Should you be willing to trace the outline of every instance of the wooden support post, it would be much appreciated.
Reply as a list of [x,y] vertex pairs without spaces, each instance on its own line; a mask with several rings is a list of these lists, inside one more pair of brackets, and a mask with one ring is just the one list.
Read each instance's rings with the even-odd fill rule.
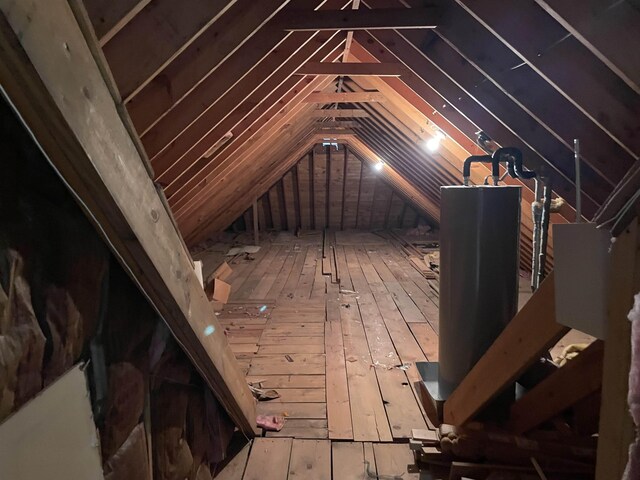
[[253,220],[254,243],[256,245],[260,244],[259,243],[259,236],[258,205],[257,199],[258,198],[254,199],[252,208]]
[[127,272],[166,323],[213,393],[238,427],[249,437],[255,434],[255,402],[224,333],[216,318],[170,218],[138,152],[119,114],[110,92],[67,0],[49,0],[45,8],[28,0],[0,0],[0,82],[6,94],[50,162],[68,186],[87,215]]
[[596,470],[596,480],[621,478],[627,463],[629,446],[634,439],[635,431],[627,402],[629,375],[631,360],[631,324],[626,317],[632,306],[633,297],[640,289],[640,257],[637,253],[638,249],[638,223],[636,219],[617,239],[612,248],[612,257],[608,321],[605,345],[598,446]]
[[444,419],[445,423],[461,426],[472,419],[478,413],[494,398],[513,382],[547,350],[557,342],[570,329],[555,322],[555,305],[554,276],[552,271],[527,303],[517,314],[444,404]]
[[559,414],[579,401],[600,389],[602,384],[602,377],[604,345],[602,341],[596,340],[586,349],[528,392],[511,407],[510,426],[515,433],[524,433]]

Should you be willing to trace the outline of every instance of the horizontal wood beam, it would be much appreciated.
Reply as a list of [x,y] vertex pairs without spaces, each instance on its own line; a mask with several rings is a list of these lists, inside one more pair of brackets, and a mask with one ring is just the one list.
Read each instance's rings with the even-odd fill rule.
[[602,385],[604,343],[598,339],[575,358],[571,360],[529,391],[515,403],[511,406],[509,426],[516,433],[524,433],[555,417],[581,400],[600,389]]
[[368,113],[362,110],[358,109],[319,109],[311,112],[311,116],[316,117],[343,118],[360,118],[369,117]]
[[408,29],[436,28],[437,24],[438,10],[434,8],[408,8],[344,10],[290,10],[283,12],[278,18],[278,23],[284,30],[293,31],[344,30]]
[[296,75],[317,75],[340,76],[351,76],[349,77],[362,76],[398,77],[407,72],[406,67],[399,63],[357,63],[353,62],[343,63],[315,62],[309,62],[296,71]]
[[0,0],[0,83],[50,162],[69,187],[87,215],[125,269],[166,323],[213,393],[238,427],[249,437],[255,434],[255,402],[237,362],[190,262],[189,254],[185,250],[159,195],[118,113],[110,93],[79,26],[66,0],[48,0],[46,9],[28,0]]
[[345,135],[349,134],[352,135],[356,133],[354,130],[350,129],[338,129],[332,128],[334,129],[317,129],[317,133],[325,138],[330,138],[335,135]]
[[341,103],[374,103],[387,101],[385,97],[381,92],[331,92],[313,92],[304,99],[304,103],[322,103],[326,104]]
[[554,275],[552,271],[524,306],[509,323],[505,329],[469,373],[444,404],[444,421],[449,424],[460,426],[471,420],[494,398],[515,381],[525,370],[539,359],[543,353],[556,343],[570,329],[557,323],[555,317],[555,304]]
[[329,129],[338,128],[356,128],[360,126],[360,123],[357,121],[341,121],[318,121],[316,125],[321,129],[325,128]]

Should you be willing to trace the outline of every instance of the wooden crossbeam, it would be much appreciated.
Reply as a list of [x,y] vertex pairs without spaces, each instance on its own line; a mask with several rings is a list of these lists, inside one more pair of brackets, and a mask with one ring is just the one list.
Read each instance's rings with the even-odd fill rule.
[[348,118],[360,118],[369,117],[368,113],[362,110],[358,109],[322,109],[311,112],[311,116],[316,117]]
[[316,125],[320,130],[325,128],[330,129],[341,128],[348,129],[360,127],[360,123],[356,121],[341,121],[338,120],[334,121],[318,121]]
[[444,408],[444,422],[458,426],[463,425],[474,417],[494,398],[517,379],[525,370],[539,359],[541,355],[559,340],[569,329],[555,321],[555,305],[554,276],[552,271],[521,310],[520,310],[445,403]]
[[330,138],[335,135],[347,135],[347,134],[351,135],[355,134],[355,131],[350,129],[337,129],[333,128],[335,129],[318,129],[317,132],[318,134],[323,136],[327,138]]
[[78,24],[66,0],[49,0],[45,10],[26,0],[0,3],[0,83],[53,166],[77,197],[78,201],[124,267],[168,326],[220,403],[240,429],[249,437],[255,434],[255,403],[220,325],[194,271],[168,213],[121,120],[109,90]]
[[278,22],[284,30],[293,31],[338,30],[413,29],[436,28],[438,9],[431,7],[406,9],[408,8],[343,10],[321,10],[317,11],[305,10],[292,10],[284,11],[278,18]]
[[343,63],[315,62],[308,62],[299,69],[296,73],[298,75],[317,75],[340,76],[368,76],[391,77],[397,77],[407,72],[406,67],[398,63],[357,63],[353,62]]
[[510,428],[517,433],[524,433],[551,419],[584,398],[599,390],[602,385],[603,359],[604,345],[602,341],[597,340],[575,358],[559,369],[528,392],[511,407],[510,418]]
[[304,99],[305,103],[322,103],[326,104],[341,103],[357,103],[384,102],[386,99],[382,93],[378,92],[341,92],[337,93],[333,92],[313,92]]

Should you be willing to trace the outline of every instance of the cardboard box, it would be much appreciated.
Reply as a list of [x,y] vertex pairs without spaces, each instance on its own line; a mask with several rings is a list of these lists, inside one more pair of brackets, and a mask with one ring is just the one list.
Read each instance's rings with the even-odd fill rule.
[[211,276],[213,278],[217,278],[221,280],[226,281],[233,271],[231,267],[229,266],[227,262],[223,262],[213,273]]
[[220,302],[224,304],[228,302],[231,286],[227,283],[221,280],[216,278],[211,283],[206,293],[210,301]]

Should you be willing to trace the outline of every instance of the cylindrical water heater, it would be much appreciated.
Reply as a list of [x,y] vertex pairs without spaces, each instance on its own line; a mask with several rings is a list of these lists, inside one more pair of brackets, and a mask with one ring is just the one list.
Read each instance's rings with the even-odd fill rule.
[[439,336],[439,388],[445,397],[451,394],[489,347],[517,312],[518,291],[520,214],[521,188],[512,186],[485,186],[469,187],[451,186],[441,188]]

